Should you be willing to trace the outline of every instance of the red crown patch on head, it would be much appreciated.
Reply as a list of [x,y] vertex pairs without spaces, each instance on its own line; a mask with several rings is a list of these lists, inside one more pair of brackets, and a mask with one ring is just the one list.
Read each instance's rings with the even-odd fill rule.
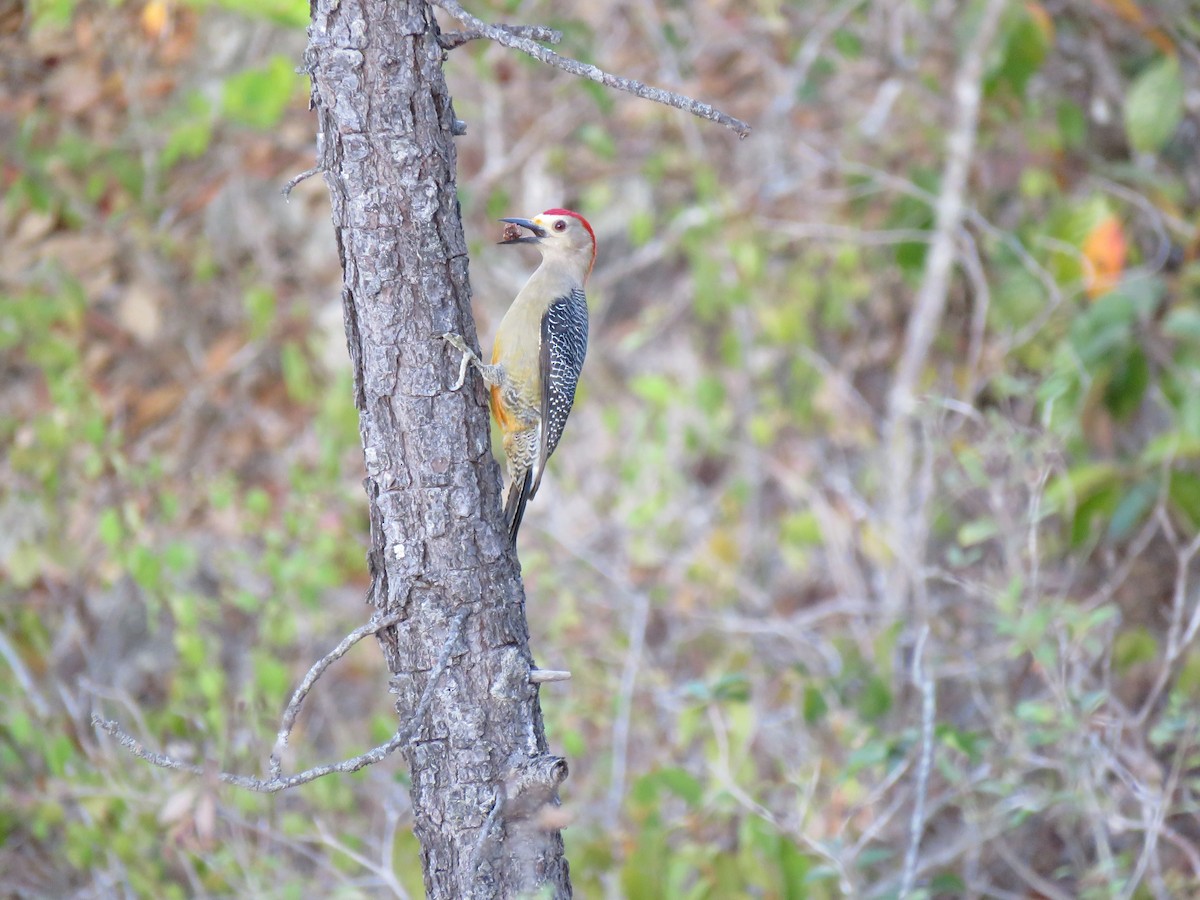
[[552,208],[543,212],[543,215],[550,216],[569,216],[579,220],[590,236],[594,245],[596,244],[596,240],[594,232],[588,221],[581,215],[574,211],[562,208]]
[[544,211],[541,215],[548,216],[569,216],[578,220],[585,229],[591,238],[593,249],[591,266],[589,266],[589,273],[594,266],[597,253],[597,241],[593,230],[589,222],[581,215],[574,211],[562,208],[553,208]]

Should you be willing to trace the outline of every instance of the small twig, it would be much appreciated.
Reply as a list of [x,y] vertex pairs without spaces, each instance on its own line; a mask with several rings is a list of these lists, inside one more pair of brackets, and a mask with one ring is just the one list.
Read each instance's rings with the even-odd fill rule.
[[314,664],[294,693],[283,714],[280,729],[269,759],[269,769],[272,777],[279,777],[282,770],[281,757],[287,747],[290,736],[302,704],[313,686],[331,664],[342,657],[359,641],[397,623],[403,617],[401,613],[395,613],[381,619],[372,621],[350,633],[329,653]]
[[[349,773],[377,763],[411,741],[427,714],[438,681],[449,665],[451,655],[470,610],[463,608],[454,619],[436,664],[431,672],[416,709],[409,720],[389,741],[355,757],[335,763],[316,767],[291,775],[278,775],[265,779],[219,771],[216,776],[221,782],[261,793],[274,793],[304,784],[333,773]],[[121,730],[118,723],[93,713],[91,720],[92,725],[116,737],[123,748],[152,765],[202,776],[210,774],[212,768],[189,763],[167,755],[148,750],[135,738]]]
[[613,833],[619,831],[619,817],[626,795],[626,783],[633,704],[638,672],[643,654],[650,607],[650,598],[646,592],[635,589],[631,591],[633,603],[628,630],[629,643],[624,662],[617,699],[617,708],[612,730],[612,761],[610,785],[605,806],[603,822],[606,829]]
[[[1184,621],[1189,595],[1189,577],[1192,561],[1200,551],[1200,535],[1197,535],[1185,548],[1172,541],[1177,556],[1175,577],[1165,656],[1154,681],[1134,719],[1135,727],[1141,728],[1147,720],[1175,671],[1175,665],[1190,647],[1200,629],[1200,602],[1194,607],[1185,627]],[[1159,513],[1165,526],[1164,531],[1171,526],[1164,508],[1160,506]]]
[[30,700],[36,713],[42,717],[49,715],[49,706],[38,690],[32,677],[20,656],[16,648],[9,640],[6,634],[0,629],[0,654],[8,664],[16,680]]
[[[516,37],[545,43],[556,44],[560,43],[562,39],[562,32],[547,27],[535,25],[517,25],[500,24],[492,26]],[[443,33],[438,36],[439,45],[445,50],[452,50],[474,40],[485,39],[489,36],[482,31],[474,29]]]
[[595,66],[562,56],[532,40],[518,36],[505,28],[489,24],[469,13],[455,0],[433,0],[434,4],[459,21],[471,32],[478,32],[481,36],[507,47],[521,51],[546,64],[613,89],[619,90],[682,110],[732,129],[743,139],[750,134],[751,128],[747,123],[724,113],[710,105],[676,93],[645,85],[641,82],[611,74]]
[[285,199],[290,201],[290,194],[295,187],[303,181],[324,171],[324,166],[316,166],[305,171],[295,176],[287,182],[281,190],[281,192]]
[[1001,859],[1030,887],[1051,900],[1069,900],[1071,895],[1060,889],[1057,885],[1038,873],[1023,860],[1008,844],[1002,836],[996,838],[993,845]]
[[862,896],[849,870],[835,849],[810,836],[804,831],[791,827],[760,802],[752,797],[738,784],[732,769],[728,730],[716,705],[710,704],[707,709],[717,749],[716,760],[709,762],[710,772],[719,778],[721,788],[733,799],[747,810],[775,829],[779,834],[805,846],[816,855],[823,859],[838,875],[839,888],[845,896]]
[[410,896],[396,876],[394,869],[373,861],[341,841],[330,831],[322,820],[316,818],[314,822],[321,842],[326,846],[344,855],[380,880],[390,891],[392,895],[402,900],[409,900]]
[[929,625],[924,625],[920,632],[915,646],[912,668],[912,680],[922,694],[922,725],[920,755],[917,766],[914,804],[910,821],[909,841],[905,856],[902,880],[898,896],[903,899],[912,891],[916,875],[920,844],[925,824],[925,807],[927,796],[929,776],[932,768],[936,701],[936,691],[933,679],[923,670],[923,657],[926,641],[929,635]]
[[[990,0],[984,9],[979,25],[965,52],[954,83],[955,121],[949,136],[939,195],[935,204],[935,226],[919,288],[888,398],[882,444],[893,476],[889,479],[885,516],[892,548],[898,559],[919,565],[901,545],[912,518],[910,487],[914,463],[914,444],[910,430],[918,385],[947,302],[956,249],[956,237],[964,220],[969,171],[975,143],[986,55],[1007,0]],[[900,615],[912,589],[912,571],[899,566],[886,591],[885,607],[892,618]]]
[[977,243],[971,233],[964,228],[959,231],[964,250],[960,254],[960,259],[973,289],[973,299],[969,346],[966,367],[967,378],[963,398],[969,402],[974,396],[981,377],[979,370],[983,355],[990,304],[990,289]]
[[571,672],[563,670],[550,670],[533,668],[530,672],[528,681],[532,684],[567,681],[571,679]]
[[1196,723],[1193,723],[1188,732],[1180,742],[1176,749],[1169,774],[1153,805],[1149,822],[1145,823],[1143,847],[1136,865],[1120,895],[1120,900],[1131,900],[1150,867],[1152,861],[1156,859],[1157,848],[1173,797],[1177,789],[1183,766],[1190,754],[1191,746],[1196,736]]
[[502,788],[498,789],[492,808],[481,828],[472,850],[470,863],[467,870],[472,873],[477,873],[483,858],[483,851],[496,823],[500,816],[505,802]]

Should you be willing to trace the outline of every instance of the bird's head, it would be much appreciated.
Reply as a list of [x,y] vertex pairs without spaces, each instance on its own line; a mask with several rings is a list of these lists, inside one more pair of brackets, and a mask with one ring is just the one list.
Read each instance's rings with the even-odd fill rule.
[[582,281],[590,274],[596,258],[596,242],[594,232],[585,218],[576,212],[559,208],[552,208],[531,219],[519,218],[504,218],[499,221],[527,230],[530,234],[522,236],[516,228],[505,228],[505,238],[500,244],[516,244],[527,243],[536,244],[546,262],[560,262],[579,269]]

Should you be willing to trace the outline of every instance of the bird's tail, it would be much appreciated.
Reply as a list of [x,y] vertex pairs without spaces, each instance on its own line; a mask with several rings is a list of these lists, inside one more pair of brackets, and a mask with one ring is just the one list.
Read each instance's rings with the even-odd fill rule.
[[527,469],[523,474],[513,478],[509,486],[505,507],[505,517],[511,542],[515,545],[518,532],[530,494],[532,482],[532,469]]

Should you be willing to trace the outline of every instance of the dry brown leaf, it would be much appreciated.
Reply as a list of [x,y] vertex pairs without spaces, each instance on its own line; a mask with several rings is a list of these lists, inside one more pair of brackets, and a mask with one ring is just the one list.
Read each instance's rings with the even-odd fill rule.
[[178,408],[185,394],[183,386],[178,383],[171,383],[143,392],[137,392],[132,418],[131,429],[135,434],[163,419]]
[[80,282],[87,296],[93,300],[116,282],[116,261],[118,246],[115,237],[102,233],[70,233],[65,232],[52,235],[44,240],[38,248],[40,260],[54,260]]
[[195,802],[197,790],[192,786],[188,786],[179,789],[168,796],[158,815],[158,823],[166,825],[178,822],[186,816]]
[[205,378],[212,378],[226,374],[234,357],[246,344],[245,336],[239,331],[228,331],[219,337],[210,347],[205,357],[203,372]]
[[153,341],[161,331],[162,319],[161,313],[162,299],[161,293],[156,287],[145,281],[135,281],[127,285],[121,296],[116,312],[117,321],[126,331],[145,344]]
[[212,846],[215,838],[217,811],[216,798],[213,791],[207,790],[200,797],[196,806],[195,817],[196,836],[202,847],[207,848]]

